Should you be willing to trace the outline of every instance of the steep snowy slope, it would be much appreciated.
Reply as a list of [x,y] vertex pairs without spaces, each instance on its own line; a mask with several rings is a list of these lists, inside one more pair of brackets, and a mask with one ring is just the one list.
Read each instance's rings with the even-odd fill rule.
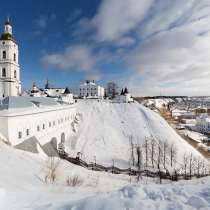
[[81,152],[84,158],[89,161],[93,161],[95,155],[97,162],[111,164],[113,158],[118,164],[128,167],[128,160],[129,160],[131,151],[130,140],[132,138],[134,144],[142,144],[146,138],[153,138],[156,140],[167,141],[171,144],[174,143],[178,150],[177,157],[182,160],[184,153],[189,153],[191,152],[196,155],[199,155],[197,151],[184,141],[168,124],[160,115],[137,103],[127,104],[122,104],[106,102],[99,102],[95,100],[80,100],[77,105],[78,111],[81,115],[79,122],[79,126],[74,138],[68,144],[71,154],[76,154],[77,152]]

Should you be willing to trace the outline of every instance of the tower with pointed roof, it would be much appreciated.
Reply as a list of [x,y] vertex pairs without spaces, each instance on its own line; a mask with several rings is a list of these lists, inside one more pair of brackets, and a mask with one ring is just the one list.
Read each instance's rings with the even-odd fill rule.
[[4,26],[4,30],[0,38],[0,97],[12,96],[16,96],[20,95],[21,91],[20,70],[19,61],[18,63],[19,58],[19,54],[18,47],[17,43],[13,35],[12,30],[12,26],[11,22],[9,18],[6,19]]

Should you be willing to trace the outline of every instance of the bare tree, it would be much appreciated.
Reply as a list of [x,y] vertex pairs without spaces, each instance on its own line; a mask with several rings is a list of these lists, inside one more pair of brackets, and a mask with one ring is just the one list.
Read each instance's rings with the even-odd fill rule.
[[185,180],[187,177],[187,173],[188,161],[188,157],[186,153],[185,153],[183,157],[183,164],[184,172]]
[[49,157],[48,162],[47,160],[45,168],[46,170],[45,180],[46,184],[49,180],[50,183],[54,183],[57,178],[58,174],[58,170],[60,162],[60,160],[55,158],[56,157]]
[[154,161],[155,151],[155,144],[156,146],[155,141],[153,137],[151,140],[151,160],[152,166],[154,169],[154,165],[155,159]]
[[146,137],[144,142],[145,154],[145,166],[147,169],[148,165],[148,140]]
[[142,166],[142,150],[140,146],[138,146],[136,147],[137,161],[137,165],[139,170],[141,170]]
[[136,147],[137,161],[137,165],[139,174],[138,175],[137,179],[139,182],[139,180],[141,176],[140,172],[142,168],[142,151],[140,146],[138,146]]
[[169,146],[167,141],[164,141],[163,144],[163,165],[164,169],[166,169],[166,165],[167,161],[168,150]]
[[159,139],[158,147],[158,151],[157,162],[157,167],[160,171],[160,167],[162,155],[162,143]]
[[176,161],[177,150],[174,144],[171,144],[170,147],[170,165],[172,168],[175,163]]
[[193,165],[194,167],[193,163],[194,161],[192,153],[190,153],[188,160],[189,158],[189,175],[190,179],[192,177]]
[[135,160],[134,149],[133,136],[132,135],[129,137],[131,149],[131,158],[132,166],[135,166]]
[[203,158],[201,165],[201,176],[205,176],[206,174],[206,167],[205,160]]
[[201,173],[202,161],[200,158],[201,157],[197,158],[195,162],[196,162],[196,173],[197,177],[200,177],[201,174],[199,173]]

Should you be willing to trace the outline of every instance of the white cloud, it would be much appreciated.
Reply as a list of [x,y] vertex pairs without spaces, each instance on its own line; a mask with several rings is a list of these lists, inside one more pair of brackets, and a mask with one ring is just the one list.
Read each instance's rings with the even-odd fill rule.
[[[200,1],[199,7],[196,3],[193,7],[192,1],[188,1],[187,7],[191,3],[190,9],[192,7],[191,14],[188,10],[187,15],[183,13],[183,9],[187,6],[178,2],[177,8],[176,6],[177,11],[180,5],[180,14],[186,18],[182,18],[182,24],[174,25],[174,27],[170,27],[162,21],[164,14],[170,15],[168,19],[175,14],[172,12],[160,13],[161,18],[156,18],[149,21],[149,24],[145,24],[146,30],[142,29],[143,33],[151,34],[154,32],[160,32],[155,35],[144,40],[136,47],[130,51],[126,59],[130,67],[134,68],[135,74],[141,75],[144,80],[139,86],[139,93],[142,93],[142,88],[149,94],[159,94],[160,89],[164,89],[165,94],[171,94],[202,95],[209,94],[210,80],[210,32],[210,16],[206,16],[206,9],[198,10],[194,8],[205,8],[200,5],[206,6],[205,1]],[[157,27],[151,27],[151,30],[148,30],[148,27],[152,21],[155,26],[157,23]],[[177,16],[177,19],[173,19],[173,22],[178,22],[181,16]],[[138,92],[137,88],[138,80],[135,83],[135,91]],[[158,17],[158,13],[153,16]],[[129,83],[134,85],[134,82]],[[202,11],[204,12],[202,16]]]
[[[92,48],[88,45],[76,45],[68,47],[64,52],[44,55],[43,62],[48,65],[54,65],[62,69],[73,71],[82,71],[94,75],[99,76],[98,63],[103,62],[113,62],[124,63],[130,72],[124,74],[123,70],[119,72],[119,76],[136,94],[151,95],[159,94],[160,91],[166,94],[191,95],[199,95],[209,94],[210,84],[210,0],[125,0],[103,0],[96,14],[91,18],[82,18],[76,23],[74,33],[75,37],[82,36],[82,40],[92,44]],[[92,49],[93,48],[97,48],[97,56]],[[100,75],[105,75],[105,72],[100,72]]]
[[96,28],[97,33],[97,37],[99,40],[108,41],[112,41],[118,39],[129,32],[131,30],[135,28],[144,18],[153,2],[153,0],[104,0],[101,5],[97,14],[92,20],[92,21]]
[[[209,0],[185,0],[187,1],[179,0],[174,1],[168,0],[162,0],[142,2],[120,1],[103,1],[103,2],[97,14],[92,21],[95,21],[97,28],[97,37],[103,41],[110,41],[119,47],[120,55],[131,70],[131,75],[129,81],[130,87],[134,89],[136,93],[145,94],[159,94],[161,89],[165,89],[165,93],[170,94],[207,94],[210,86],[210,37],[209,33],[210,29],[210,5]],[[120,42],[128,37],[127,33],[131,39],[136,40],[134,47],[130,48],[121,50]]]
[[64,52],[48,54],[46,54],[42,57],[41,61],[45,67],[55,67],[61,70],[72,72],[72,71],[77,72],[83,72],[87,75],[90,75],[90,78],[94,78],[99,77],[99,73],[97,67],[97,65],[98,57],[93,54],[92,50],[89,46],[85,45],[71,45],[66,48]]
[[123,37],[121,38],[115,42],[116,46],[121,47],[128,47],[135,44],[136,40],[134,38],[130,37]]

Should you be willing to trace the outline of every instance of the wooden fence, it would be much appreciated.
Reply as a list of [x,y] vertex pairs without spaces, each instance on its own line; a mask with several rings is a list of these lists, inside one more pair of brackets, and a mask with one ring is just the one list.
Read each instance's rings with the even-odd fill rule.
[[163,171],[159,170],[154,171],[148,170],[136,170],[131,168],[123,169],[113,166],[106,167],[102,165],[95,163],[88,163],[78,157],[74,158],[75,157],[71,157],[66,153],[61,153],[59,154],[60,158],[67,160],[67,161],[79,166],[83,167],[89,170],[97,171],[106,172],[114,174],[122,174],[132,176],[142,176],[154,178],[165,179],[174,181],[183,180],[188,180],[194,178],[198,178],[202,177],[209,176],[209,174],[193,174],[193,175],[178,173],[175,170],[173,174],[170,174],[167,170]]

